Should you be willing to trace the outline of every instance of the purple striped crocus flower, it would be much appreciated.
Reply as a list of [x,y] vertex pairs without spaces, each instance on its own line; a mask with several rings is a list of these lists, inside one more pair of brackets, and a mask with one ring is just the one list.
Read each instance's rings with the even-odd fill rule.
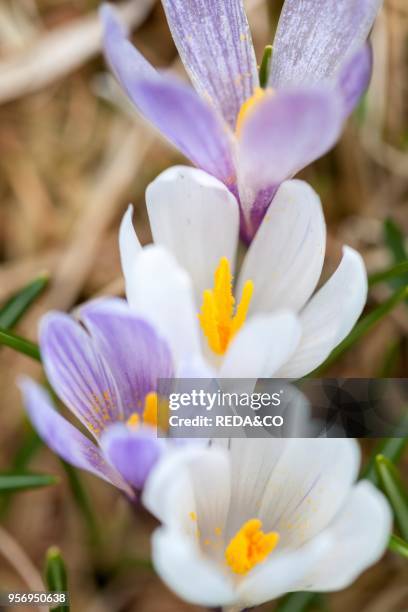
[[280,184],[329,150],[339,137],[344,121],[368,85],[372,66],[370,48],[366,41],[381,3],[375,0],[285,0],[274,42],[272,59],[265,83],[260,84],[254,50],[242,0],[162,0],[175,43],[195,89],[171,76],[156,71],[126,38],[126,32],[112,9],[106,4],[102,9],[105,53],[114,73],[139,111],[159,129],[194,164],[219,179],[235,194],[240,206],[241,236],[248,242],[252,239]]
[[85,435],[55,410],[48,395],[43,388],[31,379],[25,378],[19,382],[30,418],[39,435],[51,449],[72,465],[88,471],[115,485],[133,499],[142,488],[147,476],[165,448],[165,441],[157,437],[157,391],[158,379],[174,376],[174,360],[166,342],[158,335],[153,327],[132,312],[124,300],[109,298],[88,303],[80,311],[80,321],[62,312],[50,312],[43,318],[40,328],[40,345],[42,358],[47,377],[58,397],[80,422],[89,435]]

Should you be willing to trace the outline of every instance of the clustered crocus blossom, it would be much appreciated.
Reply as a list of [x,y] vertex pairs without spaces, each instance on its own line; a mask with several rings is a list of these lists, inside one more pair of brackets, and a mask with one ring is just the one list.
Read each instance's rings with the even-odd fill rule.
[[260,84],[254,50],[242,0],[162,0],[174,41],[195,89],[172,76],[156,71],[126,38],[126,32],[112,9],[107,4],[102,10],[106,56],[117,78],[139,111],[159,129],[194,164],[221,180],[236,197],[240,208],[241,237],[248,242],[252,239],[280,184],[329,150],[339,137],[345,119],[352,110],[369,82],[372,65],[370,47],[366,41],[382,0],[285,0],[275,38],[270,68],[265,83]]
[[168,346],[148,323],[135,315],[121,299],[102,299],[85,305],[79,312],[79,320],[61,312],[50,312],[42,319],[40,327],[40,350],[47,378],[58,397],[79,421],[90,436],[83,433],[57,412],[45,390],[31,379],[25,378],[20,381],[26,407],[32,423],[45,443],[65,460],[75,466],[93,473],[121,489],[128,497],[135,499],[153,465],[165,449],[165,441],[157,437],[157,387],[159,379],[174,376],[175,363]]
[[387,546],[391,527],[391,512],[385,497],[368,481],[355,482],[360,462],[359,448],[356,441],[349,439],[232,439],[226,442],[217,441],[209,448],[185,448],[173,453],[157,465],[147,482],[143,495],[143,503],[162,523],[153,536],[152,554],[156,570],[169,587],[189,602],[205,606],[221,606],[237,612],[276,598],[289,591],[335,591],[346,587],[354,581],[360,573],[379,559]]
[[142,488],[151,469],[168,445],[157,437],[158,387],[161,380],[171,378],[259,378],[276,377],[299,378],[317,367],[352,328],[365,304],[367,289],[366,271],[360,255],[347,246],[338,268],[329,280],[313,295],[321,273],[325,251],[326,228],[319,198],[310,186],[299,180],[283,182],[243,260],[235,289],[233,280],[239,235],[239,213],[235,198],[221,182],[201,170],[182,166],[166,170],[148,187],[146,197],[154,244],[142,248],[133,229],[130,207],[122,221],[119,237],[121,257],[126,283],[127,301],[110,298],[93,301],[77,309],[78,320],[64,313],[50,312],[43,319],[40,328],[40,349],[47,377],[60,400],[81,422],[96,441],[91,441],[55,410],[45,392],[34,381],[24,380],[22,386],[28,411],[39,434],[53,450],[69,462],[109,480],[132,497]]
[[239,213],[235,198],[223,183],[199,169],[180,166],[167,169],[147,188],[146,200],[154,244],[142,248],[133,229],[130,207],[123,220],[120,231],[120,248],[129,306],[136,314],[150,323],[166,341],[175,355],[182,354],[184,362],[201,364],[206,361],[207,377],[232,378],[299,378],[309,373],[322,363],[333,349],[352,329],[365,304],[367,292],[366,271],[361,256],[348,246],[344,248],[341,262],[334,274],[315,292],[325,257],[326,227],[319,197],[307,183],[294,179],[282,184],[242,262],[235,286],[233,282],[239,238]]
[[[163,172],[148,188],[145,196],[154,243],[142,248],[133,227],[131,206],[122,221],[118,240],[128,300],[105,298],[80,306],[74,316],[56,312],[48,313],[41,322],[39,342],[45,373],[58,398],[79,421],[85,434],[59,413],[42,387],[26,377],[20,384],[31,421],[41,437],[61,458],[114,484],[133,501],[139,498],[162,523],[153,536],[153,563],[165,582],[187,602],[239,611],[296,590],[332,591],[345,587],[382,555],[389,537],[392,515],[383,495],[367,482],[355,483],[360,462],[357,442],[345,439],[238,439],[183,443],[158,437],[158,428],[167,428],[158,409],[163,379],[194,378],[223,379],[300,378],[318,367],[351,330],[364,308],[367,292],[366,269],[358,252],[344,246],[342,261],[330,278],[317,289],[325,257],[326,227],[319,197],[307,183],[290,178],[333,145],[344,122],[367,85],[371,70],[371,53],[366,41],[381,0],[286,0],[276,34],[271,66],[260,83],[249,28],[241,0],[162,0],[173,36],[196,90],[170,76],[157,72],[127,40],[125,31],[110,7],[102,8],[106,54],[115,73],[135,105],[199,168],[175,167]],[[243,257],[238,250],[240,234],[249,245]]]

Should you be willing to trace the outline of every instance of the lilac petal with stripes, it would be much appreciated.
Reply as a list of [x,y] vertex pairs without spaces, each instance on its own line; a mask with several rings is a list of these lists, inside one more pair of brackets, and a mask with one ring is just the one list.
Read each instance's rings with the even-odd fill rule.
[[128,495],[132,495],[132,491],[117,471],[108,464],[99,448],[63,417],[53,408],[49,396],[39,385],[29,378],[22,378],[19,383],[27,412],[34,427],[44,442],[58,455],[63,459],[74,466],[90,472],[109,482],[125,491]]
[[[339,135],[343,121],[343,108],[335,92],[326,87],[314,87],[306,89],[281,91],[258,102],[243,124],[239,145],[239,181],[241,201],[245,213],[249,214],[252,206],[260,192],[271,189],[295,174],[301,169],[322,155],[332,147]],[[267,199],[262,199],[265,210],[269,203]],[[257,210],[257,215],[262,219],[262,211]]]
[[189,86],[179,80],[157,72],[130,43],[125,37],[125,33],[113,10],[106,5],[101,12],[104,26],[104,47],[108,61],[120,83],[143,116],[157,128],[194,164],[227,183],[233,183],[235,174],[231,153],[230,137],[226,126],[213,109]]
[[349,57],[365,43],[383,0],[349,0],[345,1],[333,0],[286,0],[281,15],[275,39],[270,79],[270,86],[277,87],[315,83],[335,77],[347,57]]
[[129,484],[137,490],[141,490],[151,470],[160,457],[165,447],[164,440],[158,439],[155,430],[152,428],[142,427],[132,430],[125,425],[117,423],[108,428],[104,433],[101,439],[101,446],[107,458]]
[[205,102],[201,100],[191,87],[175,79],[163,76],[161,80],[137,80],[132,87],[132,99],[144,116],[148,119],[185,155],[196,165],[229,185],[234,184],[235,180],[235,170],[232,160],[230,135],[227,129],[218,119],[215,113]]
[[146,394],[157,390],[158,380],[162,378],[171,378],[173,374],[172,358],[167,343],[158,336],[152,326],[133,313],[125,301],[118,299],[104,299],[89,303],[80,310],[80,316],[92,336],[96,349],[103,357],[108,364],[120,391],[121,398],[125,419],[134,412],[141,412]]
[[46,373],[49,380],[60,399],[80,420],[94,436],[98,437],[108,423],[123,419],[123,411],[118,392],[114,379],[106,364],[98,353],[88,333],[71,317],[65,314],[56,312],[50,312],[42,319],[40,327],[40,348]]
[[221,113],[232,129],[235,128],[236,118],[243,103],[252,95],[254,88],[259,84],[256,60],[249,27],[242,0],[161,0],[163,4],[176,46],[195,87],[205,100],[209,100]]
[[139,77],[157,78],[158,74],[154,68],[134,46],[127,40],[128,32],[116,11],[111,5],[105,4],[100,11],[100,15],[103,27],[103,40],[106,56],[109,64],[118,80],[126,87],[126,84],[134,78],[135,72]]
[[371,44],[367,43],[354,54],[353,54],[341,69],[339,75],[337,84],[338,90],[342,96],[344,101],[344,110],[345,116],[351,113],[368,86],[371,78],[373,61]]

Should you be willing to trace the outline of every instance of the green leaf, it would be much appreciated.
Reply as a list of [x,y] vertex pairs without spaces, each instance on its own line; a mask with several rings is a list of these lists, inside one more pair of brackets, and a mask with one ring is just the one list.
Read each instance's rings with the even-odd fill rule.
[[[361,477],[369,480],[374,484],[378,486],[379,482],[376,469],[376,457],[380,454],[387,458],[394,463],[397,463],[406,448],[408,441],[408,437],[391,437],[393,438],[388,438],[382,441],[375,450],[366,466],[362,472]],[[407,416],[401,423],[401,427],[406,427],[405,422],[408,418]],[[396,436],[399,434],[396,431]]]
[[316,609],[317,604],[321,604],[322,596],[319,594],[311,592],[298,592],[294,593],[290,593],[281,599],[276,609],[276,612],[305,612],[311,609],[312,605]]
[[73,496],[78,507],[83,517],[88,529],[90,540],[94,545],[99,545],[101,539],[98,524],[96,519],[88,496],[85,489],[82,484],[80,477],[75,468],[74,468],[69,464],[61,460],[63,466],[66,473]]
[[401,538],[393,534],[390,539],[389,544],[389,546],[388,546],[391,551],[396,553],[408,559],[408,543],[406,542]]
[[[45,572],[45,576],[47,587],[50,592],[68,592],[67,574],[65,564],[60,551],[57,547],[54,546],[49,548],[46,555]],[[69,605],[63,604],[50,609],[56,612],[69,612]]]
[[370,275],[368,281],[370,287],[382,282],[390,280],[395,278],[404,277],[404,287],[408,282],[408,260],[397,263],[386,269],[376,273]]
[[0,493],[6,493],[20,491],[53,485],[59,482],[59,479],[55,476],[43,474],[34,474],[28,473],[24,474],[8,473],[0,473]]
[[325,362],[309,376],[314,376],[320,374],[334,363],[347,351],[352,347],[390,312],[395,307],[408,296],[408,286],[397,291],[387,300],[367,315],[359,322],[345,339],[334,349]]
[[[29,423],[27,422],[29,427],[20,446],[17,451],[11,464],[11,471],[17,473],[21,473],[25,472],[30,461],[34,454],[41,447],[42,442],[38,435]],[[2,494],[0,501],[0,519],[5,517],[11,501],[13,493],[11,490],[10,492]]]
[[42,274],[9,299],[0,310],[0,327],[7,329],[13,327],[20,319],[26,311],[42,292],[48,284],[49,279],[48,275]]
[[265,47],[261,63],[259,70],[259,80],[261,88],[265,89],[267,86],[270,71],[270,67],[272,56],[273,49],[271,44]]
[[[384,240],[391,254],[395,264],[400,264],[408,262],[408,254],[405,245],[403,232],[396,222],[389,217],[384,223]],[[399,288],[408,285],[408,275],[407,273],[395,278],[391,278],[389,281],[390,286],[394,288]]]
[[376,457],[376,467],[380,485],[387,497],[393,509],[396,522],[403,538],[408,541],[408,494],[400,477],[398,471],[392,462],[381,454]]
[[0,344],[7,346],[36,360],[41,361],[40,351],[38,345],[9,331],[5,329],[0,328]]
[[391,341],[385,349],[382,357],[382,361],[381,365],[378,369],[375,378],[392,378],[393,374],[398,366],[401,356],[401,338],[396,339]]
[[384,240],[393,257],[394,261],[397,263],[406,261],[408,258],[408,254],[406,251],[404,241],[404,235],[401,229],[393,219],[389,218],[384,221]]

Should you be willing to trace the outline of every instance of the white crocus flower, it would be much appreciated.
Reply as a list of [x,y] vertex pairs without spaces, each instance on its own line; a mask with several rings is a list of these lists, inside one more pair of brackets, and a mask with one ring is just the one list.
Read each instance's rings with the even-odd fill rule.
[[221,182],[200,170],[186,167],[174,167],[161,174],[147,189],[147,206],[155,246],[141,247],[132,224],[132,208],[125,214],[120,231],[121,260],[126,280],[127,298],[132,308],[161,331],[175,354],[185,362],[203,353],[207,363],[222,378],[302,377],[324,361],[331,351],[352,329],[365,304],[367,291],[366,271],[360,254],[346,246],[341,263],[329,281],[313,295],[321,273],[325,254],[326,228],[319,197],[309,185],[300,180],[291,180],[282,184],[244,258],[237,280],[234,299],[233,278],[239,238],[239,207],[233,195]]
[[229,610],[238,610],[257,605],[292,591],[336,591],[350,585],[359,574],[381,557],[387,545],[391,527],[391,512],[383,495],[368,480],[355,483],[360,461],[358,445],[351,439],[233,439],[225,446],[217,445],[202,449],[183,448],[156,465],[147,482],[143,496],[144,505],[163,523],[153,535],[153,559],[156,570],[167,585],[187,601],[205,606],[222,606]]

